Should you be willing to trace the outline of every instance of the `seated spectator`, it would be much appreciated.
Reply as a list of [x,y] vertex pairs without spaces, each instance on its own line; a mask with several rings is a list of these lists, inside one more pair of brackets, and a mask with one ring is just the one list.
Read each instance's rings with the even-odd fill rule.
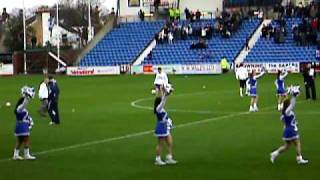
[[200,38],[199,41],[200,42],[195,43],[193,42],[190,47],[190,49],[204,49],[208,48],[208,47],[204,39]]
[[220,31],[220,25],[219,21],[216,21],[214,24],[214,33],[219,33]]
[[267,26],[264,24],[263,25],[263,26],[261,30],[262,34],[263,39],[264,38],[267,38],[268,30]]
[[211,39],[213,35],[213,28],[211,26],[207,26],[206,29],[206,39]]
[[172,44],[173,42],[174,37],[173,36],[172,32],[169,32],[168,35],[168,44]]
[[215,19],[217,20],[221,19],[221,11],[220,13],[219,8],[217,8],[215,12]]
[[193,35],[193,30],[191,24],[189,24],[188,27],[188,34],[189,36]]
[[223,38],[230,38],[231,36],[231,32],[226,28],[228,27],[224,26],[221,32],[221,34]]
[[201,38],[206,38],[207,32],[205,28],[203,28],[205,27],[201,28]]

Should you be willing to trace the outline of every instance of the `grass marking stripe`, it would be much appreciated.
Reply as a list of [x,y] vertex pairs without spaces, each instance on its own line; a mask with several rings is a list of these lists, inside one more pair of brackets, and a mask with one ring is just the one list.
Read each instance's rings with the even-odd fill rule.
[[[135,137],[138,137],[146,135],[151,134],[155,131],[153,130],[147,130],[149,131],[144,131],[136,133],[129,134],[121,136],[94,141],[84,143],[80,144],[77,144],[69,146],[42,151],[34,153],[34,155],[42,155],[47,154],[64,151],[81,148],[95,145],[102,144],[115,141],[127,139]],[[229,118],[246,114],[249,114],[249,112],[243,112],[239,113],[233,114],[228,115],[215,117],[197,121],[186,123],[175,126],[175,128],[181,128],[195,125],[207,123],[221,120]],[[10,159],[1,159],[0,162],[6,162],[12,160]]]

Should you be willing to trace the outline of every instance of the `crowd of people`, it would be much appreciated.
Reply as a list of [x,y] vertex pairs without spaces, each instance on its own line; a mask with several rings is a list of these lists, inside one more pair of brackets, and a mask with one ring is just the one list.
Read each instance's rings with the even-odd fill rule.
[[[263,25],[262,32],[262,37],[267,38],[273,38],[276,43],[284,43],[287,36],[292,36],[297,45],[305,46],[308,45],[314,45],[318,44],[318,33],[320,29],[320,25],[319,21],[320,15],[320,9],[318,5],[313,2],[306,6],[304,6],[301,1],[296,7],[290,2],[285,5],[276,5],[273,10],[273,12],[275,15],[275,20],[276,24]],[[301,18],[301,23],[295,23],[290,27],[287,26],[287,18]],[[286,28],[291,28],[292,34],[288,34],[288,29]]]
[[207,46],[205,41],[211,38],[216,35],[220,35],[224,38],[230,38],[234,32],[238,30],[244,18],[240,11],[230,12],[222,11],[221,13],[218,8],[215,13],[216,19],[215,23],[212,25],[208,23],[204,23],[200,26],[194,26],[192,22],[199,22],[202,15],[202,13],[198,10],[194,13],[189,10],[186,7],[185,12],[186,18],[186,22],[181,24],[180,18],[175,16],[169,20],[161,31],[155,35],[155,40],[159,43],[167,43],[172,44],[176,40],[186,40],[190,38],[188,37],[199,39],[199,41],[192,44],[190,46],[191,49],[198,48],[206,48]]

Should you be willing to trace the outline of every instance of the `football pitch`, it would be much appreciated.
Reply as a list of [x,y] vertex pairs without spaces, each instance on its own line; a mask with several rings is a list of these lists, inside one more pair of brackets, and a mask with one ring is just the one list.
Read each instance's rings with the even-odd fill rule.
[[[320,156],[320,130],[320,101],[306,101],[303,83],[302,74],[289,74],[285,85],[300,84],[302,88],[295,111],[296,112],[304,157],[310,161],[307,165],[302,166],[297,164],[295,160],[295,152],[293,148],[278,158],[275,164],[271,164],[269,160],[269,153],[283,143],[281,139],[283,128],[279,112],[276,111],[275,81],[275,75],[267,75],[258,81],[259,105],[260,111],[256,113],[248,113],[250,99],[248,97],[240,98],[238,90],[238,82],[232,74],[227,75],[169,76],[170,80],[174,86],[175,92],[169,97],[166,108],[176,127],[172,132],[174,140],[174,156],[179,164],[160,167],[154,165],[156,139],[153,135],[156,119],[152,111],[154,98],[150,91],[153,85],[154,76],[127,76],[77,77],[56,76],[61,92],[59,105],[61,120],[61,126],[49,126],[49,117],[41,117],[37,111],[41,103],[37,97],[30,102],[28,109],[35,123],[31,133],[31,151],[38,159],[34,161],[16,161],[10,160],[15,142],[13,132],[15,124],[14,107],[20,95],[20,88],[24,85],[32,85],[37,88],[43,76],[35,75],[7,77],[0,77],[0,180],[30,179],[35,180],[71,180],[126,179],[130,180],[169,179],[175,180],[180,179],[252,180],[291,179],[315,180],[319,179]],[[5,102],[11,102],[11,107],[6,107]],[[320,89],[320,84],[318,80],[316,86]]]

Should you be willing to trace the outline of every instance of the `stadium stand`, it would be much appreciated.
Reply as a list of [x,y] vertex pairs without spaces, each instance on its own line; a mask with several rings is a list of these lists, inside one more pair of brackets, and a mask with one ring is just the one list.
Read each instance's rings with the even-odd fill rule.
[[164,21],[155,21],[153,22],[141,22],[121,23],[119,28],[115,28],[102,39],[80,62],[79,66],[108,66],[126,64],[131,64],[134,59],[144,50],[147,45],[153,38],[155,33],[159,32],[163,26]]
[[[316,46],[298,46],[294,39],[293,40],[292,26],[296,24],[300,24],[302,22],[301,18],[286,18],[287,35],[284,43],[275,43],[273,38],[268,39],[260,37],[260,38],[255,45],[251,50],[248,55],[245,59],[245,62],[275,62],[309,62],[315,60]],[[274,20],[272,22],[272,26],[278,26],[278,23]]]
[[[252,19],[250,20],[244,20],[239,30],[232,35],[230,39],[223,38],[219,35],[214,35],[213,39],[207,40],[208,48],[206,49],[194,49],[190,50],[190,45],[198,39],[193,38],[185,40],[179,40],[175,41],[172,45],[166,43],[164,44],[158,44],[152,51],[152,59],[146,58],[143,62],[143,64],[193,64],[210,63],[219,62],[224,55],[231,63],[243,48],[247,38],[251,35],[260,24],[260,20],[256,19]],[[202,20],[198,22],[191,23],[193,28],[202,26],[209,25],[213,26],[215,20]],[[185,24],[187,22],[183,21],[179,23]]]

